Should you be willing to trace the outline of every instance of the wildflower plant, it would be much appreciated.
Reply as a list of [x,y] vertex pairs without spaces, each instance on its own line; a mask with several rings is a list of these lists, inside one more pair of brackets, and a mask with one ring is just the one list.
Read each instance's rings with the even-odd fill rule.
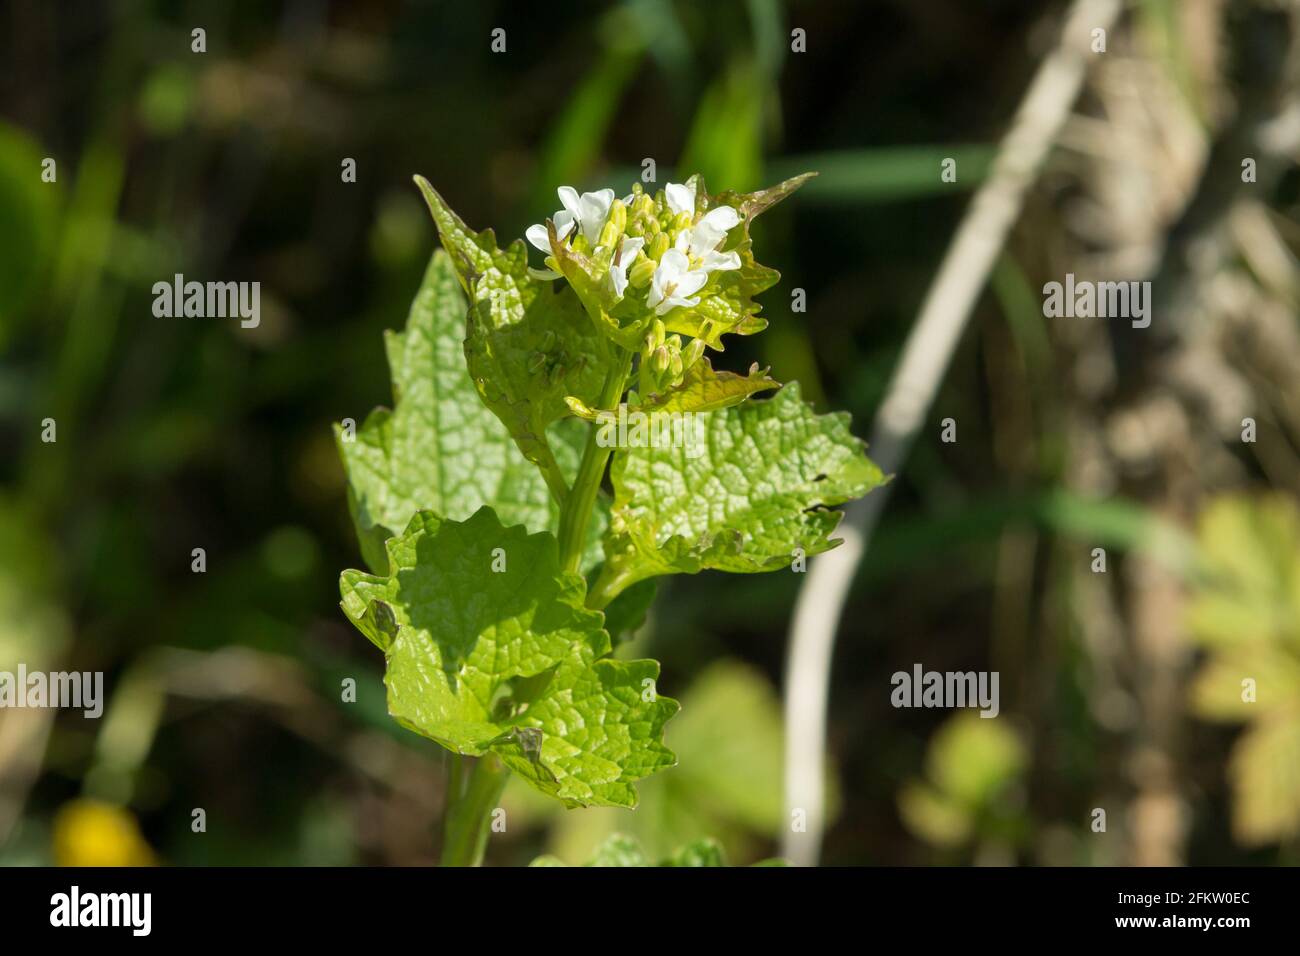
[[[703,571],[766,572],[829,549],[840,514],[830,508],[868,492],[883,481],[843,414],[816,415],[793,384],[783,387],[755,366],[744,375],[714,370],[708,352],[723,352],[726,336],[759,333],[766,325],[755,298],[780,277],[754,259],[749,229],[755,217],[793,192],[807,175],[758,192],[709,194],[698,176],[651,194],[636,184],[629,195],[559,189],[560,210],[502,249],[491,230],[472,232],[425,179],[417,177],[446,251],[434,253],[403,333],[388,333],[387,350],[394,385],[395,408],[374,410],[354,436],[338,425],[339,448],[348,474],[350,507],[370,572],[344,571],[341,606],[351,622],[385,654],[388,710],[401,724],[476,762],[454,764],[445,828],[444,863],[478,862],[493,809],[509,772],[569,806],[636,806],[635,781],[676,762],[662,735],[678,704],[657,692],[658,663],[614,657],[615,645],[642,622],[660,576]],[[695,414],[702,418],[703,448],[662,445],[615,447],[597,438],[599,420],[623,406],[643,412]]]

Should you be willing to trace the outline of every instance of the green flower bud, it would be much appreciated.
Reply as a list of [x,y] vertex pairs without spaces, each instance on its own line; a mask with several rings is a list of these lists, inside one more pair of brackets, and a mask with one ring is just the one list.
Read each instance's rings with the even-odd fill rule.
[[655,318],[652,324],[650,333],[654,340],[654,344],[651,349],[664,345],[666,340],[666,329],[665,325],[661,319]]
[[672,385],[680,384],[684,371],[684,366],[683,359],[680,352],[673,352],[670,357],[669,370]]
[[702,357],[706,344],[704,340],[700,338],[694,338],[682,352],[683,370],[689,369]]
[[546,362],[546,356],[541,352],[534,352],[529,358],[527,365],[527,369],[530,374],[535,374],[542,369]]
[[[682,343],[681,337],[677,333],[667,337],[664,341],[671,353],[676,353],[680,352]],[[663,323],[659,320],[656,320],[661,327]]]
[[643,288],[649,284],[653,276],[656,266],[656,262],[641,253],[628,272],[629,285],[638,289]]
[[652,370],[657,375],[661,376],[668,370],[670,363],[670,356],[667,348],[661,345],[651,354],[649,363]]
[[666,233],[660,232],[654,236],[649,245],[647,251],[648,257],[658,262],[670,246],[669,238]]
[[606,223],[602,228],[598,238],[598,245],[606,247],[612,247],[617,244],[624,232],[627,222],[627,209],[621,200],[616,199],[611,205]]

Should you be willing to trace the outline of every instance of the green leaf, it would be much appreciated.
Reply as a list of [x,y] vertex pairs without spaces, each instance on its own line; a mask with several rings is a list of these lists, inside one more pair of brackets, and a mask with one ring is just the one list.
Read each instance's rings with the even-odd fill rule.
[[634,781],[675,762],[662,740],[663,725],[678,710],[677,702],[653,692],[659,669],[654,661],[618,661],[608,658],[611,644],[600,613],[584,608],[585,584],[578,575],[560,572],[555,538],[548,533],[529,534],[521,527],[503,527],[489,507],[463,522],[444,520],[429,512],[417,513],[404,533],[387,541],[390,573],[384,577],[346,570],[341,577],[342,608],[354,625],[386,653],[389,712],[398,722],[456,752],[478,756],[491,752],[535,787],[571,806],[635,806]]
[[[708,837],[718,839],[730,859],[754,860],[787,824],[782,790],[783,728],[780,698],[763,672],[734,659],[722,659],[705,667],[682,696],[682,711],[669,728],[666,738],[678,756],[678,765],[672,772],[651,777],[639,786],[640,806],[633,816],[611,809],[594,809],[581,814],[559,813],[551,831],[550,850],[563,858],[584,859],[611,833],[624,832],[637,838],[653,858],[668,855],[673,848]],[[833,819],[838,809],[833,770],[828,773],[828,817]]]
[[850,434],[848,414],[818,415],[801,399],[797,383],[789,384],[770,399],[701,414],[705,441],[668,446],[622,449],[614,456],[611,474],[615,497],[603,576],[624,586],[655,575],[696,572],[708,568],[736,572],[769,571],[789,565],[797,548],[807,556],[823,552],[837,544],[829,538],[842,516],[829,508],[862,495],[884,482],[880,470],[864,455],[864,443]]
[[605,346],[569,285],[536,280],[527,272],[527,252],[521,239],[500,250],[491,228],[474,234],[423,177],[415,179],[425,198],[460,281],[471,299],[465,339],[465,353],[472,381],[487,406],[499,417],[525,457],[539,466],[554,488],[558,465],[547,440],[547,426],[568,414],[564,396],[568,394],[594,405],[603,381]]
[[654,394],[645,397],[637,408],[643,412],[697,412],[712,411],[738,404],[756,393],[778,388],[781,384],[768,376],[766,370],[759,370],[757,363],[751,366],[748,375],[742,376],[728,371],[716,372],[707,357],[702,357],[683,374],[681,383],[662,394]]
[[[760,214],[788,197],[816,176],[817,172],[805,172],[789,178],[773,186],[747,193],[728,191],[719,194],[711,200],[711,206],[706,205],[705,210],[712,206],[729,205],[737,209],[747,223]],[[703,194],[703,183],[700,181],[700,189]]]
[[[406,526],[417,511],[430,510],[457,521],[468,517],[485,504],[492,506],[506,524],[521,524],[536,531],[554,528],[558,521],[558,507],[539,472],[519,457],[506,429],[483,404],[469,379],[463,351],[466,305],[448,254],[438,249],[431,258],[403,332],[385,331],[385,346],[393,385],[394,409],[374,409],[350,441],[345,440],[342,426],[335,424],[336,441],[348,475],[349,503],[367,563],[377,571],[385,570],[383,542]],[[569,428],[558,434],[557,451],[575,471],[584,435]]]

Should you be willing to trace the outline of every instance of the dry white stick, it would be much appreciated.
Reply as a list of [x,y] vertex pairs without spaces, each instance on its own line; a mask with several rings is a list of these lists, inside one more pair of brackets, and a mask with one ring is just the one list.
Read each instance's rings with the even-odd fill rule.
[[[1023,205],[1024,198],[1078,96],[1092,52],[1093,30],[1110,30],[1118,14],[1121,0],[1074,0],[1058,44],[1040,66],[1000,147],[988,178],[975,195],[930,288],[874,423],[870,448],[873,458],[888,475],[898,472],[932,402],[977,299]],[[824,755],[828,688],[836,629],[852,580],[888,494],[888,485],[849,506],[840,532],[845,542],[835,550],[816,558],[800,592],[790,632],[785,691],[785,789],[787,826],[781,852],[794,865],[817,865],[824,828]]]

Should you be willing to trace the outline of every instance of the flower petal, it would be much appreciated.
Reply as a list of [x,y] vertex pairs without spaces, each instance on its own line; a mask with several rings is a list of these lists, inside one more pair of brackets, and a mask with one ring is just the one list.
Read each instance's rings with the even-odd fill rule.
[[557,189],[557,193],[559,197],[564,210],[568,212],[571,222],[581,218],[581,211],[580,198],[577,190],[569,186],[562,186]]
[[552,251],[549,242],[549,234],[545,224],[534,224],[526,229],[525,236],[529,243],[541,251],[549,255]]
[[566,210],[559,210],[553,218],[556,229],[557,239],[562,240],[569,235],[573,228],[574,224],[574,216]]
[[617,298],[622,298],[628,284],[627,271],[644,244],[644,237],[624,237],[621,241],[608,273],[614,291]]
[[675,297],[684,297],[692,295],[703,287],[709,279],[706,272],[693,270],[684,273],[678,280],[675,291]]
[[702,217],[696,227],[706,226],[713,231],[719,231],[724,234],[740,222],[740,217],[737,211],[729,206],[720,206],[711,210]]
[[656,275],[652,280],[651,285],[647,293],[646,304],[648,308],[655,308],[663,302],[662,289]]
[[625,268],[620,268],[614,265],[608,273],[616,298],[622,298],[628,284],[628,280]]
[[709,251],[702,256],[701,270],[706,273],[717,271],[727,271],[741,268],[740,256],[735,252],[720,253],[715,251]]
[[699,297],[685,298],[675,295],[660,303],[655,309],[656,315],[663,315],[675,308],[680,307],[691,307],[696,305],[700,302]]
[[593,192],[583,193],[580,199],[580,218],[584,235],[589,243],[596,243],[607,218],[614,198],[613,190],[608,188]]
[[686,253],[676,248],[672,248],[664,252],[656,271],[655,275],[665,283],[676,281],[684,273],[689,270],[689,261]]
[[695,184],[686,184],[668,183],[665,188],[665,197],[670,210],[675,214],[687,212],[693,215],[695,210]]
[[625,270],[645,244],[645,239],[641,237],[631,237],[625,236],[620,245],[616,259],[618,266]]

